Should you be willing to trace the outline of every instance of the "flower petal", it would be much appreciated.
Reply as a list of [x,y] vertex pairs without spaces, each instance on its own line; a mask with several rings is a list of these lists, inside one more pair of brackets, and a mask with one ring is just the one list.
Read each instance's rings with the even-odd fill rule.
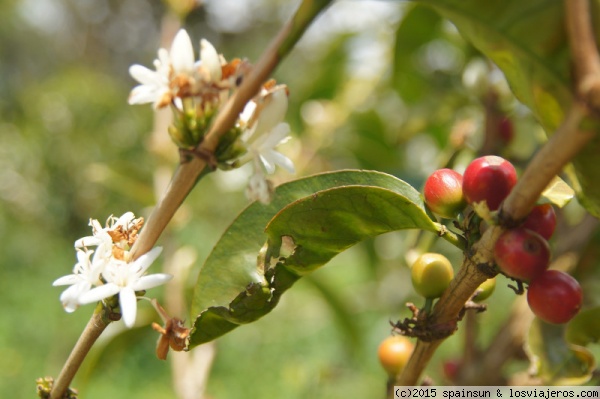
[[222,73],[221,62],[218,54],[215,48],[208,40],[202,39],[200,42],[200,51],[201,65],[208,70],[212,81],[217,82],[222,79]]
[[150,266],[159,255],[162,251],[162,247],[156,247],[151,250],[138,258],[134,261],[134,265],[131,266],[132,268],[140,270],[140,275],[144,273]]
[[118,218],[113,227],[114,228],[118,226],[122,226],[127,227],[135,218],[135,216],[133,212],[129,211],[124,214],[120,217]]
[[99,245],[103,242],[101,238],[96,236],[86,236],[75,241],[74,246],[76,248],[81,248],[91,246],[95,246]]
[[144,66],[136,64],[130,66],[129,71],[130,75],[136,80],[140,83],[144,85],[155,85],[161,83],[160,75],[156,72],[151,70]]
[[284,85],[267,94],[265,98],[265,104],[258,117],[257,125],[255,134],[261,134],[268,133],[284,120],[285,114],[287,112],[288,102],[287,94]]
[[272,149],[288,140],[290,138],[289,133],[290,135],[290,126],[286,123],[280,123],[273,128],[267,136],[266,134],[266,139],[261,143],[261,148],[267,148]]
[[173,68],[176,73],[192,73],[194,66],[194,52],[191,40],[188,34],[184,29],[180,29],[176,35],[171,46],[170,55],[171,61]]
[[76,310],[81,303],[80,300],[81,295],[90,290],[91,285],[88,281],[82,281],[78,283],[71,286],[64,291],[63,292],[60,297],[60,300],[65,310],[70,313]]
[[133,291],[138,291],[150,289],[158,286],[164,284],[172,279],[173,277],[172,275],[163,273],[158,273],[140,277],[136,282],[132,284]]
[[52,284],[54,286],[73,285],[81,281],[80,277],[79,276],[74,274],[70,274],[70,275],[63,276],[54,281]]
[[139,85],[134,87],[130,93],[128,100],[129,105],[137,104],[154,103],[162,96],[158,94],[157,88],[149,86],[143,85]]
[[265,159],[271,164],[279,166],[287,170],[289,173],[294,174],[295,172],[295,168],[293,162],[288,158],[282,154],[273,150],[269,150],[261,154],[261,159],[265,165],[267,169],[268,173],[274,173],[275,166],[272,167],[272,172],[269,172],[269,169],[265,163]]
[[119,300],[123,322],[129,329],[134,325],[136,317],[137,309],[137,299],[134,290],[130,288],[126,287],[121,290],[119,294]]
[[103,285],[96,287],[82,294],[79,298],[79,304],[86,304],[96,302],[110,297],[118,293],[122,288],[113,283],[108,283]]

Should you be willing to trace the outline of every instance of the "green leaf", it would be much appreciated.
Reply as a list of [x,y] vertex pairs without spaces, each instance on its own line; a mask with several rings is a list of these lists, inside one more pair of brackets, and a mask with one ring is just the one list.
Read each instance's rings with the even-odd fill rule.
[[[427,212],[419,193],[407,183],[385,173],[362,171],[342,171],[316,175],[281,185],[276,190],[273,202],[267,206],[254,202],[242,212],[223,235],[202,267],[195,287],[191,308],[194,325],[189,344],[190,348],[218,337],[242,324],[253,322],[271,311],[276,305],[282,293],[303,275],[322,265],[338,253],[363,239],[396,229],[417,228],[437,232],[441,231],[442,226],[432,221]],[[289,249],[294,252],[289,261],[268,263],[267,259],[279,253],[283,242],[293,244]],[[263,247],[267,236],[264,231],[266,224],[270,244],[267,251]],[[282,235],[292,237],[292,241],[283,239]],[[287,229],[286,222],[295,224]]]
[[537,371],[537,375],[547,384],[556,385],[581,385],[589,380],[595,367],[595,361],[593,355],[584,347],[568,343],[565,338],[565,326],[548,324],[536,318],[532,323],[528,337],[528,352],[531,361]]
[[[352,186],[329,189],[316,193],[312,196],[299,200],[283,209],[268,225],[266,231],[269,237],[266,261],[283,256],[279,260],[278,267],[283,265],[288,270],[299,276],[310,272],[324,264],[340,252],[363,240],[386,232],[403,229],[419,228],[424,230],[437,231],[436,225],[427,215],[418,193],[410,186],[403,182],[403,186],[399,186],[394,190],[378,187]],[[290,241],[292,253],[285,257],[281,252],[284,237]]]
[[583,346],[600,341],[600,306],[580,312],[568,325],[566,332],[566,338],[569,343]]
[[430,78],[422,73],[421,68],[418,68],[414,65],[417,53],[424,45],[437,37],[442,20],[438,14],[428,8],[418,6],[409,9],[402,20],[396,32],[396,36],[394,52],[393,79],[393,84],[395,88],[400,94],[403,100],[409,103],[413,103],[421,99],[426,92],[430,84]]
[[[430,6],[455,24],[463,36],[479,50],[493,61],[504,73],[516,97],[530,108],[549,135],[558,127],[572,102],[570,71],[571,62],[564,22],[564,2],[553,0],[491,0],[487,1],[471,0],[417,0],[418,3]],[[581,190],[578,194],[582,203],[590,213],[600,218],[600,185],[596,184],[600,177],[600,170],[597,166],[597,155],[600,151],[600,137],[597,136],[573,161]],[[598,5],[592,1],[592,15],[598,15]],[[598,27],[595,35],[600,38]]]

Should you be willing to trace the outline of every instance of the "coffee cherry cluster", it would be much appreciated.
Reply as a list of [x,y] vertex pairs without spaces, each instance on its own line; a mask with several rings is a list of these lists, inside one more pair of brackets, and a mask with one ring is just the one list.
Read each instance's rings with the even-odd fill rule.
[[[556,324],[565,323],[577,314],[581,306],[582,300],[581,288],[575,279],[563,272],[548,269],[551,255],[548,241],[552,236],[556,226],[556,215],[550,203],[535,206],[521,226],[505,231],[498,239],[494,248],[494,256],[497,265],[505,275],[529,284],[527,296],[529,306],[536,316],[547,322]],[[426,180],[424,191],[425,202],[433,212],[444,218],[455,218],[467,205],[477,206],[484,202],[489,211],[497,211],[517,182],[516,170],[510,162],[498,156],[485,156],[473,160],[467,167],[463,176],[449,169],[439,169]],[[476,300],[484,299],[480,295]]]

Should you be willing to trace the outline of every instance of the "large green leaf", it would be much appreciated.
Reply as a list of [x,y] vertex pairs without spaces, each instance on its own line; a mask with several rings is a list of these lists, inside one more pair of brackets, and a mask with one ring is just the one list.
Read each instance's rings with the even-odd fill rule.
[[[417,0],[418,3],[430,6],[454,23],[464,37],[489,58],[503,71],[516,97],[531,109],[548,133],[552,133],[561,122],[566,111],[572,102],[570,71],[571,62],[564,23],[564,1],[552,0],[487,0]],[[593,214],[600,218],[600,185],[596,184],[600,177],[600,170],[597,166],[596,156],[600,151],[600,138],[597,138],[574,159],[574,164],[581,188],[580,196],[585,207]],[[593,14],[599,10],[595,6]],[[597,38],[600,37],[596,28]]]
[[536,318],[532,323],[529,333],[527,343],[528,353],[539,377],[547,384],[556,385],[579,385],[588,381],[591,377],[595,367],[595,361],[593,356],[586,348],[569,343],[565,338],[565,326],[548,324]]
[[[283,265],[288,270],[299,276],[312,271],[327,262],[335,255],[364,239],[394,230],[417,228],[425,230],[436,231],[436,226],[427,215],[417,192],[403,181],[395,190],[377,187],[351,186],[325,190],[292,203],[277,214],[267,227],[268,243],[266,262],[279,258],[277,267]],[[289,256],[282,256],[282,245],[290,252]]]
[[[338,253],[363,239],[396,229],[415,228],[438,232],[443,228],[432,221],[418,192],[405,182],[384,173],[363,171],[343,171],[316,175],[278,186],[271,205],[253,203],[240,214],[220,239],[200,271],[192,301],[192,315],[194,326],[190,340],[190,347],[215,339],[242,324],[253,322],[269,312],[275,307],[282,293],[303,275],[322,265]],[[294,252],[289,259],[270,263],[265,260],[280,252],[283,235],[292,238],[283,241],[294,244],[289,249]],[[267,238],[264,231],[266,224],[269,239],[268,256],[262,249]]]

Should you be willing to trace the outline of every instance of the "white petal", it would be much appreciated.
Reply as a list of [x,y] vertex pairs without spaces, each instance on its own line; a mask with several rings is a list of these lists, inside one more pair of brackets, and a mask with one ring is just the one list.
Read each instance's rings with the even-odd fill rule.
[[154,64],[158,73],[159,73],[166,77],[168,76],[169,70],[171,63],[169,53],[166,49],[160,48],[158,51],[158,59],[154,61]]
[[[279,166],[287,170],[289,173],[294,174],[295,170],[293,162],[288,158],[282,154],[274,150],[270,150],[265,153],[261,154],[261,159],[266,158],[269,162]],[[274,171],[269,173],[275,172]]]
[[239,117],[242,123],[245,124],[249,123],[249,122],[253,115],[257,107],[257,103],[253,101],[249,101],[245,106],[243,111],[240,113]]
[[79,305],[79,294],[77,289],[75,285],[73,285],[66,290],[61,294],[60,299],[62,305],[66,312],[71,313],[77,309]]
[[260,152],[259,157],[268,175],[269,174],[273,174],[275,171],[275,164],[270,156],[270,154],[266,153],[261,153]]
[[222,73],[221,62],[218,54],[215,48],[208,40],[202,39],[200,42],[200,51],[201,65],[208,70],[212,81],[220,81],[222,77]]
[[63,292],[60,297],[60,300],[65,310],[70,313],[76,310],[80,303],[80,298],[83,293],[87,292],[91,288],[91,284],[85,282],[81,282],[73,285],[64,291]]
[[150,289],[158,286],[164,284],[172,279],[173,277],[172,275],[161,273],[157,273],[159,274],[154,274],[143,276],[135,282],[132,286],[133,290],[138,291]]
[[284,120],[285,114],[287,112],[288,102],[287,94],[283,86],[267,95],[265,99],[266,104],[264,106],[258,118],[257,126],[256,130],[257,134],[268,133]]
[[78,275],[73,274],[69,275],[63,276],[54,281],[52,285],[55,286],[72,285],[77,283],[81,281],[81,279]]
[[122,288],[113,283],[108,283],[92,289],[82,294],[79,298],[80,304],[86,304],[96,302],[112,296],[118,293]]
[[141,65],[135,64],[129,67],[129,71],[130,75],[136,80],[144,85],[155,85],[161,83],[160,75],[156,72],[149,69]]
[[135,269],[139,269],[141,274],[147,270],[154,261],[160,254],[162,251],[162,247],[155,247],[153,249],[136,259],[131,267]]
[[194,52],[191,40],[188,34],[184,29],[180,29],[176,35],[173,41],[170,52],[171,62],[176,73],[192,73],[194,66]]
[[266,138],[260,148],[266,148],[273,149],[278,145],[283,143],[289,139],[290,129],[289,125],[286,123],[280,123],[272,129],[270,133],[266,137]]
[[128,226],[130,222],[134,220],[135,216],[133,212],[129,211],[124,214],[120,217],[119,217],[115,223],[115,226]]
[[133,326],[135,322],[137,310],[137,301],[135,293],[133,289],[129,288],[125,288],[119,292],[119,300],[123,322],[129,329]]
[[144,85],[139,85],[134,87],[130,93],[128,100],[129,105],[137,104],[154,103],[158,101],[168,90],[160,90],[156,87]]
[[78,239],[76,242],[75,240],[74,246],[75,248],[79,248],[91,246],[95,246],[99,245],[103,242],[102,241],[99,237],[95,236],[89,236]]

